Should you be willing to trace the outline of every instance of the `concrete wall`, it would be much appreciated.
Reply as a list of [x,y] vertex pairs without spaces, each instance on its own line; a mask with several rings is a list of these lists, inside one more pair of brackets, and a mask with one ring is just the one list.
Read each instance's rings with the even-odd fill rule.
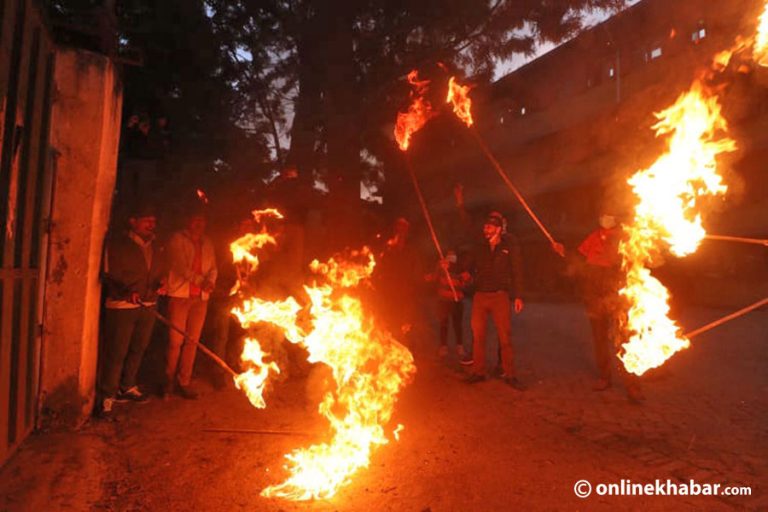
[[103,242],[107,227],[115,180],[121,118],[122,90],[119,76],[113,63],[105,56],[78,50],[60,50],[56,57],[51,133],[51,146],[57,154],[55,169],[48,270],[46,280],[44,324],[41,369],[41,423],[56,426],[76,427],[88,417],[93,405],[97,368],[99,315],[101,290],[99,276]]

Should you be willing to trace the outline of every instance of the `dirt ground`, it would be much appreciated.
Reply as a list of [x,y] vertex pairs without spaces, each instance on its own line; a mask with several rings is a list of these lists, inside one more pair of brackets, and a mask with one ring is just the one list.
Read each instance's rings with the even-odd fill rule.
[[[172,510],[357,511],[648,510],[768,510],[768,312],[760,311],[695,339],[693,347],[672,359],[662,370],[645,378],[646,404],[629,404],[620,385],[600,394],[590,391],[593,368],[588,324],[582,308],[575,304],[530,304],[514,322],[519,373],[531,389],[521,394],[495,380],[468,386],[456,362],[438,362],[433,333],[425,326],[414,349],[419,374],[402,395],[394,421],[406,424],[400,440],[374,452],[369,469],[362,471],[330,501],[299,503],[263,498],[259,493],[266,485],[282,482],[282,456],[293,448],[310,443],[312,438],[205,432],[209,428],[324,430],[324,424],[305,397],[305,383],[298,378],[284,383],[269,397],[267,410],[255,410],[236,389],[217,391],[200,381],[201,397],[196,401],[154,399],[145,404],[121,404],[111,420],[93,420],[77,433],[35,433],[0,473],[0,511],[83,510],[148,511]],[[574,496],[574,483],[584,478],[596,486],[628,479],[635,483],[693,479],[700,483],[752,486],[751,497],[655,497],[591,496],[583,500]],[[681,323],[694,328],[722,315],[723,310],[686,311]]]

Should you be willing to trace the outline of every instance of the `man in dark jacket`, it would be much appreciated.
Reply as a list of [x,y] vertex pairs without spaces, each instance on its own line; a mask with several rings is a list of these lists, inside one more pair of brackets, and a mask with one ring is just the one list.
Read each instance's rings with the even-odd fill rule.
[[130,212],[128,231],[115,234],[108,239],[105,251],[103,281],[106,291],[104,322],[104,338],[101,371],[99,382],[100,408],[102,413],[110,413],[115,401],[146,401],[146,395],[136,386],[136,376],[145,350],[150,340],[155,320],[154,310],[158,294],[162,287],[163,266],[162,256],[154,245],[156,216],[151,206],[143,205]]
[[526,388],[515,376],[514,357],[511,341],[511,312],[513,306],[516,314],[523,310],[523,302],[521,296],[522,287],[521,260],[519,245],[514,238],[503,233],[504,219],[500,213],[493,212],[486,218],[483,228],[484,242],[476,248],[474,256],[474,274],[475,292],[472,308],[471,322],[473,334],[473,359],[472,373],[468,379],[470,383],[480,382],[486,379],[485,358],[485,343],[487,322],[490,315],[499,336],[504,382],[520,392]]

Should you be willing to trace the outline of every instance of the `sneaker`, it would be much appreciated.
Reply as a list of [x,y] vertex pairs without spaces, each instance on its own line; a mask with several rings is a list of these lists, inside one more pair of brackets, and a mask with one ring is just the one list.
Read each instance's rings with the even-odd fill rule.
[[112,412],[113,406],[115,402],[115,399],[111,397],[107,397],[109,398],[104,398],[101,404],[101,411],[99,411],[103,414],[108,414]]
[[138,386],[133,386],[125,390],[119,392],[116,401],[129,401],[141,403],[148,401],[148,397],[139,390]]
[[515,377],[505,377],[503,380],[504,383],[509,386],[518,391],[522,392],[527,390],[527,386],[526,386],[520,381]]
[[482,382],[486,380],[486,379],[485,375],[479,374],[471,374],[464,380],[468,384],[473,384]]
[[190,386],[179,386],[177,392],[182,398],[189,400],[194,400],[198,398],[198,393],[193,390]]

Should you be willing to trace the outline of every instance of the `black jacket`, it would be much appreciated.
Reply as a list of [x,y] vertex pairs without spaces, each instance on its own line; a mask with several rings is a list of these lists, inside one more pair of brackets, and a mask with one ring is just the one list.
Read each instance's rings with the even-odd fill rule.
[[164,251],[158,248],[156,242],[152,242],[153,252],[151,263],[151,268],[148,268],[141,247],[124,232],[110,237],[107,241],[104,262],[103,282],[106,290],[106,297],[115,300],[129,300],[132,293],[137,292],[143,302],[154,302],[157,298],[157,291],[161,286],[166,268]]
[[474,287],[476,292],[487,292],[506,291],[514,298],[520,298],[523,291],[522,278],[522,268],[520,248],[516,238],[506,234],[492,252],[489,242],[485,240],[475,248],[472,264],[474,276]]

